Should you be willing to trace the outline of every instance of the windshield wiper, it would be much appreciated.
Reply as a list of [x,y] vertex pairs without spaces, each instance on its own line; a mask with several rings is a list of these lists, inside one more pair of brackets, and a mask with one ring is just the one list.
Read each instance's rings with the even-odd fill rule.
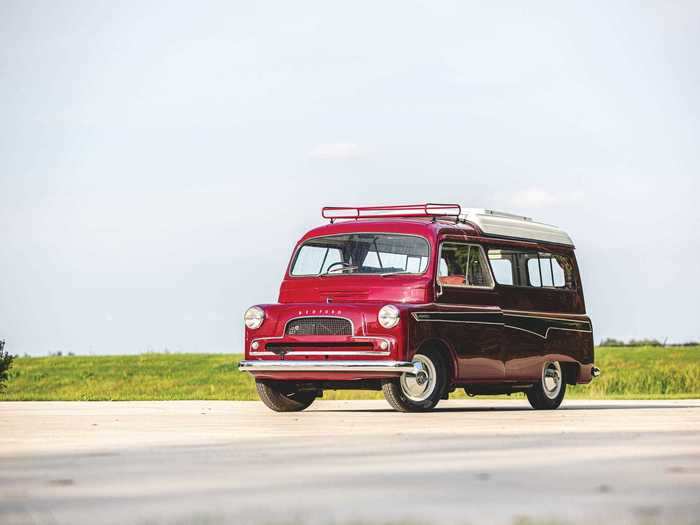
[[404,271],[397,271],[393,272],[381,273],[379,275],[382,277],[392,276],[396,275],[405,274],[411,273],[412,272]]

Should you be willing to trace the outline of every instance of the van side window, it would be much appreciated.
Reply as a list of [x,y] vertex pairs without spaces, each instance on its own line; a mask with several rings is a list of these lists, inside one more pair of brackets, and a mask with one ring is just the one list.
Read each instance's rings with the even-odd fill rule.
[[569,256],[554,254],[552,257],[552,266],[553,270],[554,286],[559,288],[572,289],[576,288],[575,281],[574,263]]
[[540,272],[541,270],[540,266],[539,261],[536,255],[533,257],[527,259],[528,277],[528,286],[542,287],[542,281]]
[[513,285],[517,282],[516,273],[517,263],[516,261],[517,253],[515,252],[503,250],[488,250],[488,256],[494,275],[496,282],[503,285]]
[[[553,278],[553,285],[556,287],[568,287],[566,281],[566,273],[564,269],[556,256],[551,259],[552,266]],[[562,260],[563,263],[566,264],[566,262]],[[565,259],[564,257],[559,259]]]
[[540,265],[540,270],[542,278],[542,286],[547,287],[553,287],[553,279],[552,260],[551,255],[545,257],[541,256],[539,259]]
[[529,282],[529,286],[544,287],[553,287],[553,281],[551,260],[551,254],[538,253],[530,253],[525,255],[528,259],[527,262]]
[[490,249],[487,254],[498,284],[530,287],[571,289],[575,288],[574,266],[570,257],[556,254],[512,250]]
[[480,246],[455,243],[442,243],[441,252],[438,270],[438,279],[440,284],[444,286],[455,286],[489,288],[493,288],[493,280],[483,250]]

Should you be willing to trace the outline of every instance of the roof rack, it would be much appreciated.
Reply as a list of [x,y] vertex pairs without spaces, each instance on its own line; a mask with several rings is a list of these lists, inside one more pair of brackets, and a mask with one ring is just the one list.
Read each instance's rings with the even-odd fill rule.
[[428,203],[424,204],[401,205],[383,206],[373,206],[355,207],[351,206],[337,207],[322,207],[322,217],[333,221],[336,219],[349,219],[372,218],[380,217],[384,218],[417,217],[449,217],[458,218],[461,213],[461,208],[459,204],[445,204]]
[[449,218],[457,222],[468,223],[475,226],[487,236],[534,241],[541,241],[573,246],[573,242],[568,234],[558,227],[535,221],[529,217],[480,208],[463,208],[458,204],[445,204],[428,203],[422,204],[354,207],[356,206],[322,207],[322,217],[333,222],[338,219],[399,218],[430,218],[434,221],[439,218]]

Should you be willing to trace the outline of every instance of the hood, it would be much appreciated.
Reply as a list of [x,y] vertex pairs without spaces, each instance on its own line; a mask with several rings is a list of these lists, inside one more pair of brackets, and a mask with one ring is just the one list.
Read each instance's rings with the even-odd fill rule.
[[335,276],[296,278],[287,278],[281,285],[279,297],[279,303],[323,303],[328,304],[366,301],[371,302],[422,303],[431,302],[432,297],[431,279],[424,275],[419,276],[411,275],[396,275],[384,277],[377,275],[365,276],[353,275],[345,276],[339,275]]

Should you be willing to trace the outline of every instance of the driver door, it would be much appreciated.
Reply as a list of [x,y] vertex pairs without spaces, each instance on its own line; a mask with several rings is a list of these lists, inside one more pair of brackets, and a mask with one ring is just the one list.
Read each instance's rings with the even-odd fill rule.
[[500,381],[505,378],[505,368],[501,353],[501,344],[503,333],[503,317],[498,302],[498,294],[495,290],[494,279],[482,245],[444,240],[440,247],[436,282],[438,290],[437,304],[441,307],[441,336],[451,344],[456,354],[458,367],[457,376],[460,380],[480,382]]

